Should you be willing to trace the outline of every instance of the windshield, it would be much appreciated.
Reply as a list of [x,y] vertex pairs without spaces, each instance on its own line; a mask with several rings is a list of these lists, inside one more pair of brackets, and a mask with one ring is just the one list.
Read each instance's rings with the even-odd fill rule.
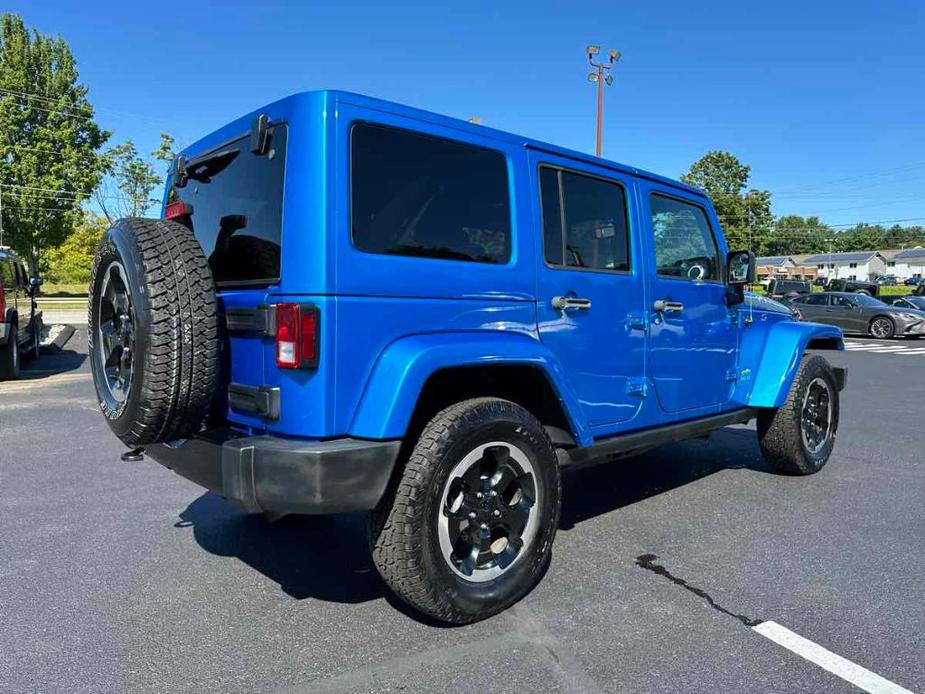
[[925,310],[925,297],[921,296],[908,296],[904,300],[918,309]]

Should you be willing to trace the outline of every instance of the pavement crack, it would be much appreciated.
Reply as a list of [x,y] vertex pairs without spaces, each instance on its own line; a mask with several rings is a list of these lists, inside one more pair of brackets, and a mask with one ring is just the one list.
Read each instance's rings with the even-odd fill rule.
[[756,626],[764,621],[751,618],[745,615],[735,613],[719,604],[704,590],[690,584],[685,580],[674,575],[661,565],[654,563],[658,556],[653,554],[643,554],[636,558],[635,565],[664,577],[672,582],[706,601],[710,607],[737,620],[746,626],[751,627]]

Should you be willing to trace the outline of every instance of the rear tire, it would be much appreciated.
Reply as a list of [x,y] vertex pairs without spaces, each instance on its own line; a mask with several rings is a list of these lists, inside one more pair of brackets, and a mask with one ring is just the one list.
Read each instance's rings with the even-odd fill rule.
[[834,373],[827,360],[818,355],[804,356],[784,404],[780,408],[762,410],[757,417],[757,428],[760,448],[766,459],[777,472],[790,475],[808,475],[819,471],[826,463],[833,449],[839,418],[839,397]]
[[440,412],[425,426],[394,487],[371,516],[370,537],[374,562],[386,584],[403,600],[429,616],[448,623],[469,623],[497,614],[524,596],[537,582],[547,566],[558,523],[560,507],[560,482],[557,458],[543,427],[529,412],[514,403],[492,397],[463,401]]
[[212,276],[201,247],[188,227],[170,221],[130,218],[117,221],[108,231],[97,250],[91,274],[88,324],[91,367],[100,408],[113,432],[130,448],[187,437],[200,431],[216,389],[220,347],[218,335],[217,301]]
[[6,346],[0,349],[0,380],[14,380],[19,378],[20,374],[20,358],[18,338],[18,332],[15,325],[11,325],[8,332],[8,340]]

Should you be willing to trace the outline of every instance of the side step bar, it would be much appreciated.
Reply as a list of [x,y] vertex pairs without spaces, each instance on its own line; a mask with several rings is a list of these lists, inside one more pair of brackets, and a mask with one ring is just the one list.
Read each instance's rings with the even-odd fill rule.
[[745,423],[757,417],[757,411],[754,407],[734,411],[621,435],[606,439],[585,448],[578,448],[567,450],[559,449],[559,462],[562,467],[585,465],[603,461],[609,458],[619,457],[633,454],[671,442],[704,436],[715,430],[729,425]]

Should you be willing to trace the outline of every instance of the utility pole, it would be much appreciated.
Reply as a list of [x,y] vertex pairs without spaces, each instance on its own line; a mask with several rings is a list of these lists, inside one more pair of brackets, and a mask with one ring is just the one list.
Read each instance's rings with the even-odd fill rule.
[[587,45],[588,63],[594,70],[588,74],[588,80],[597,84],[597,112],[596,135],[596,153],[597,157],[602,157],[602,142],[603,126],[602,122],[603,112],[603,87],[605,82],[609,87],[614,82],[611,74],[605,75],[605,71],[612,69],[613,64],[621,58],[621,52],[612,48],[609,52],[609,60],[605,63],[594,63],[594,56],[600,54],[600,45]]

